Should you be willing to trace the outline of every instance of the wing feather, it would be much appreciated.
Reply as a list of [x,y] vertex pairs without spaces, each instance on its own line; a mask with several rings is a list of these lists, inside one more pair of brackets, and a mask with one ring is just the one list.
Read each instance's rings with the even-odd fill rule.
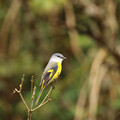
[[58,64],[55,62],[51,62],[53,63],[49,63],[46,67],[42,76],[41,79],[40,85],[46,86],[52,78],[56,72],[58,68]]

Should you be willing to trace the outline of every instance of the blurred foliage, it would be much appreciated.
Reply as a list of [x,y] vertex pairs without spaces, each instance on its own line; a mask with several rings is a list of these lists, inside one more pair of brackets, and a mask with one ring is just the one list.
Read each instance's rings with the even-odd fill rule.
[[30,6],[35,12],[39,12],[39,13],[43,14],[47,13],[45,14],[50,14],[48,13],[52,11],[50,10],[56,9],[60,9],[61,8],[64,1],[65,0],[54,0],[50,1],[48,0],[44,1],[40,0],[31,0],[30,2]]
[[[69,26],[66,21],[65,6],[69,5],[67,0],[41,0],[19,1],[16,6],[12,7],[11,6],[16,0],[6,0],[4,1],[0,0],[0,120],[23,120],[27,119],[27,111],[18,94],[15,94],[11,96],[12,90],[20,84],[22,74],[25,74],[25,79],[22,92],[25,99],[27,103],[30,103],[30,98],[31,94],[30,89],[30,80],[32,75],[34,75],[34,83],[37,87],[35,97],[35,101],[37,96],[40,89],[39,85],[42,73],[50,57],[53,53],[57,52],[61,53],[68,58],[63,64],[63,70],[53,92],[52,97],[52,102],[47,104],[37,111],[32,114],[32,120],[45,120],[49,118],[49,120],[73,120],[75,115],[77,101],[79,97],[79,93],[85,81],[89,84],[89,76],[91,65],[97,52],[102,45],[99,46],[98,42],[100,33],[105,29],[100,21],[102,19],[97,18],[98,22],[95,22],[96,18],[91,17],[83,12],[83,8],[78,1],[71,1],[74,11],[76,21],[75,26]],[[119,79],[120,77],[117,73],[119,73],[119,69],[111,75],[113,77],[105,77],[104,79],[110,81],[105,83],[101,89],[99,102],[97,116],[97,120],[105,120],[109,119],[110,114],[114,115],[116,112],[120,111],[120,100],[119,91],[114,84],[120,85]],[[120,25],[120,0],[116,0],[117,11],[116,16],[117,14],[118,25]],[[89,99],[89,87],[87,87],[87,102],[85,105],[85,109],[84,118],[87,120],[87,114]],[[72,41],[69,32],[74,34],[74,30],[77,30],[78,42],[75,38],[73,43]],[[105,7],[104,1],[91,0],[99,6]],[[16,8],[19,3],[20,7],[12,24],[12,19]],[[41,99],[45,96],[50,86],[48,86],[44,92]],[[7,18],[8,14],[11,9],[13,9],[12,14],[9,14],[11,18]],[[71,46],[74,43],[78,45],[75,48]],[[76,51],[76,49],[80,49],[81,53]],[[112,58],[110,54],[106,59]],[[120,34],[119,32],[116,37],[119,38]],[[108,70],[112,73],[114,69]],[[6,18],[7,23],[3,24],[5,21]],[[104,112],[108,113],[105,116]],[[72,16],[69,20],[73,19]],[[115,82],[112,81],[115,79]]]

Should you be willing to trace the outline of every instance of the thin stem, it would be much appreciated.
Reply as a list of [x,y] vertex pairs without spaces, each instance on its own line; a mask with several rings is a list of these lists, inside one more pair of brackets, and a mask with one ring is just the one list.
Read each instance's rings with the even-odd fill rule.
[[30,110],[32,110],[34,97],[35,95],[36,86],[34,86],[33,95],[32,93],[31,101],[31,105]]
[[[34,108],[33,110],[30,110],[33,112],[34,111],[38,109],[47,103],[51,101],[50,95],[51,96],[51,94],[53,90],[53,87],[50,88],[49,92],[47,94],[41,103],[38,107]],[[47,97],[49,98],[47,99]],[[47,100],[46,99],[47,99]],[[46,101],[45,101],[46,100]]]
[[28,111],[28,119],[26,120],[31,120],[31,116],[32,112],[36,111],[38,109],[47,103],[51,101],[51,94],[54,88],[52,86],[45,97],[39,106],[33,109],[32,110],[33,104],[33,102],[35,94],[36,87],[35,85],[33,89],[33,77],[32,75],[31,82],[31,103],[30,108],[29,108],[24,99],[21,93],[22,88],[24,80],[24,74],[21,80],[21,85],[20,83],[19,88],[20,86],[19,91],[16,87],[15,90],[14,89],[12,94],[14,94],[16,92],[20,95],[21,99],[23,102]]
[[28,114],[28,119],[26,120],[31,120],[31,111],[29,111]]
[[20,91],[15,88],[15,90],[20,96],[22,100],[28,111],[30,110],[25,101]]
[[19,90],[21,92],[24,80],[24,75],[25,77],[24,73],[21,79],[21,84],[18,86],[20,87]]
[[21,93],[22,92],[18,92],[22,100],[28,111],[30,110],[23,97]]
[[32,75],[31,82],[31,97],[33,94],[33,77]]
[[36,88],[36,86],[34,86],[34,91],[33,88],[33,77],[32,75],[31,82],[31,101],[30,110],[28,112],[28,120],[31,120],[31,116],[32,112],[31,112],[33,104],[34,97]]
[[47,103],[51,101],[51,98],[47,98],[49,99],[43,103],[42,103],[37,107],[30,111],[33,112],[35,111]]
[[50,96],[53,89],[52,86],[49,91],[41,103],[41,104],[45,102],[43,101],[47,100],[45,99]]

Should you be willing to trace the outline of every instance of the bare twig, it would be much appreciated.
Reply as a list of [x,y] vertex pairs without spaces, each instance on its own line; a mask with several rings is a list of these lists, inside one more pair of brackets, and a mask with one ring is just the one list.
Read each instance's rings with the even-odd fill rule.
[[18,86],[20,87],[19,91],[21,92],[24,80],[24,75],[25,77],[24,73],[21,80],[21,84]]
[[27,109],[28,111],[29,109],[29,108],[24,99],[20,91],[19,94],[23,102]]
[[51,98],[48,98],[45,102],[41,104],[37,107],[30,111],[33,112],[35,111],[47,103],[51,101]]
[[[32,110],[32,112],[35,111],[47,103],[51,101],[51,94],[53,90],[53,87],[50,88],[49,92],[47,94],[43,100],[40,105]],[[47,98],[48,98],[48,99]],[[46,99],[47,99],[47,100]],[[45,100],[46,100],[46,101]]]
[[21,93],[21,91],[23,86],[24,78],[24,74],[21,80],[21,84],[19,86],[19,91],[16,87],[15,90],[14,89],[12,94],[16,93],[17,92],[20,96],[24,104],[28,111],[28,120],[31,120],[31,116],[32,112],[36,111],[38,109],[44,105],[51,101],[51,96],[53,89],[53,87],[51,87],[49,91],[43,100],[40,104],[40,105],[33,109],[32,110],[33,104],[35,93],[36,87],[35,85],[33,90],[33,77],[32,75],[31,82],[31,103],[30,108],[29,108],[24,99]]
[[48,93],[45,97],[41,103],[45,103],[44,102],[48,96],[49,99],[51,96],[52,90],[53,92],[53,87],[51,87]]
[[31,102],[31,109],[32,111],[33,102],[35,94],[36,86],[34,86],[33,95],[32,93]]
[[21,85],[20,83],[19,88],[20,86],[19,91],[16,87],[15,90],[14,89],[13,93],[17,92],[20,96],[22,100],[28,111],[29,111],[29,108],[24,99],[21,93],[22,88],[24,80],[24,76],[23,74],[21,81]]
[[28,111],[29,111],[29,108],[24,99],[21,93],[18,89],[15,88],[15,89],[12,94],[14,94],[16,92],[19,94],[22,100]]
[[31,97],[33,94],[33,77],[32,75],[31,82]]

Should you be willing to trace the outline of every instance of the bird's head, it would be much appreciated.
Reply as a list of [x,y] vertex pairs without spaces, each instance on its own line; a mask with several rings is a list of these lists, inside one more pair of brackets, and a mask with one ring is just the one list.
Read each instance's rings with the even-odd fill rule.
[[59,53],[56,53],[52,55],[50,59],[50,61],[53,61],[62,63],[63,60],[67,59],[67,58],[63,56],[63,55]]

